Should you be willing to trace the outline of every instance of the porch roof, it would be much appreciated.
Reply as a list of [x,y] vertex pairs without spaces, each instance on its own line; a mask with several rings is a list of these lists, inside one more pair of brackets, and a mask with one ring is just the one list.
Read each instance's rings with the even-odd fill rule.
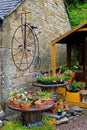
[[85,41],[85,39],[87,35],[87,20],[85,21],[74,28],[63,35],[57,38],[50,43],[53,45],[59,43],[67,44],[71,44],[76,43],[78,44],[84,41]]

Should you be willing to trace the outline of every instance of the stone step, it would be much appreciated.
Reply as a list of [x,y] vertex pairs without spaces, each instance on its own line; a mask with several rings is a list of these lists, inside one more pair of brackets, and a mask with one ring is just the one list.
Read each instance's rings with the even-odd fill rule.
[[46,112],[43,112],[42,115],[44,115],[54,118],[59,119],[63,118],[66,114],[65,110],[63,113],[62,111],[62,115],[59,115]]
[[55,123],[57,123],[57,125],[68,122],[70,120],[66,117],[63,117],[63,118],[59,120]]

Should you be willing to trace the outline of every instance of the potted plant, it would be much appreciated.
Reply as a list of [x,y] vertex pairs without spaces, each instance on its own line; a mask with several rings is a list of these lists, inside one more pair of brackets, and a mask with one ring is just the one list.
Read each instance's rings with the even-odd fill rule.
[[83,88],[83,87],[82,83],[78,82],[77,82],[75,79],[69,87],[69,91],[73,92],[77,92]]
[[61,106],[59,106],[56,108],[57,114],[58,115],[62,115],[63,109]]
[[81,100],[80,91],[83,87],[83,85],[75,80],[71,83],[73,84],[70,84],[66,92],[66,96],[67,96],[69,102],[80,102]]
[[13,103],[14,107],[19,108],[21,107],[21,99],[14,98],[14,105]]
[[38,99],[38,100],[34,102],[34,103],[37,109],[38,108],[39,109],[44,108],[44,104],[41,99]]
[[37,78],[37,82],[40,83],[45,84],[48,85],[46,84],[51,84],[52,80],[51,76],[47,76],[49,77],[43,77]]
[[26,100],[28,101],[22,101],[21,104],[21,108],[25,110],[28,110],[32,105],[32,101]]
[[9,99],[9,103],[10,105],[14,105],[14,97],[10,97]]
[[64,73],[66,76],[70,76],[70,78],[72,74],[72,70],[69,69],[64,72]]
[[60,84],[64,84],[65,78],[64,79],[64,74],[59,74],[58,77],[58,83]]
[[44,97],[46,104],[51,104],[52,102],[52,93],[46,92],[44,95]]
[[64,80],[68,82],[69,86],[72,82],[72,77],[68,75],[64,75]]
[[53,75],[51,76],[52,82],[52,84],[57,84],[58,82],[58,76],[57,75]]
[[60,66],[59,71],[61,73],[63,73],[69,69],[68,66]]

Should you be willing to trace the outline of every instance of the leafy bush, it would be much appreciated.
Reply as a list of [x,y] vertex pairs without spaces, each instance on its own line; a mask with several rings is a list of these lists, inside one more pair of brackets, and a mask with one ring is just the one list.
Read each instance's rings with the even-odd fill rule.
[[82,83],[78,82],[74,80],[70,86],[70,91],[75,92],[77,92],[83,88],[83,87]]
[[41,125],[43,126],[33,127],[30,129],[28,130],[54,130],[55,129],[54,125],[46,123],[47,124]]
[[28,128],[27,127],[22,125],[19,121],[15,120],[14,120],[7,122],[2,128],[2,130],[28,130]]
[[73,0],[75,1],[70,0],[66,0],[69,14],[70,19],[72,27],[72,28],[78,25],[84,21],[87,20],[87,0],[83,0],[81,3],[81,0]]
[[46,124],[39,126],[34,126],[30,128],[29,128],[26,126],[22,125],[19,121],[20,120],[14,120],[7,122],[2,128],[2,130],[54,130],[55,129],[54,125],[46,123]]

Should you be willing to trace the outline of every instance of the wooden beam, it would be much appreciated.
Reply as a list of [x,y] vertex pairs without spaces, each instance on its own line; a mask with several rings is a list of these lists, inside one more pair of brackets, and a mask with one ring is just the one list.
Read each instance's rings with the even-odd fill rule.
[[54,45],[56,44],[52,45],[52,73],[53,75],[56,74],[56,45]]
[[82,29],[78,29],[77,32],[80,31],[87,31],[87,28],[80,28]]

